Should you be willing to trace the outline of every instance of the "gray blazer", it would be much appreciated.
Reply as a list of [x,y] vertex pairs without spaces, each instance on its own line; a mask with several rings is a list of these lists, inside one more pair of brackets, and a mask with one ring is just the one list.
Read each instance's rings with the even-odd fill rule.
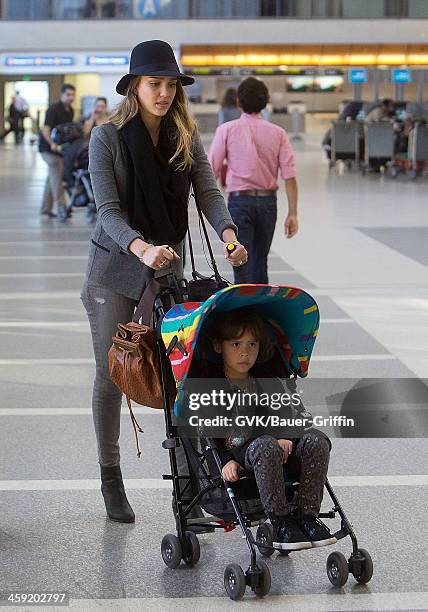
[[[131,242],[136,238],[140,237],[148,242],[139,232],[131,228],[125,206],[126,198],[126,159],[119,131],[112,123],[93,128],[89,146],[89,170],[98,214],[96,224],[91,237],[89,259],[86,274],[86,281],[90,284],[107,286],[116,292],[136,300],[140,298],[145,285],[147,268],[128,249]],[[223,198],[218,188],[199,136],[194,137],[192,154],[194,161],[190,173],[190,178],[195,196],[207,220],[221,238],[222,232],[227,228],[232,228],[237,231]],[[175,274],[182,275],[182,266],[181,261],[173,264]],[[178,245],[171,245],[182,258],[183,242]],[[165,275],[166,268],[156,272],[155,276]]]

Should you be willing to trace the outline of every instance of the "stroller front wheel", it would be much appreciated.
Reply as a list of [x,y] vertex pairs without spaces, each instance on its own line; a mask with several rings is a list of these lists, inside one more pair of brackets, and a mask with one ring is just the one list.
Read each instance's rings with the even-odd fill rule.
[[180,541],[174,534],[168,534],[163,537],[161,544],[161,552],[164,563],[171,569],[176,569],[180,565],[182,557],[182,549]]
[[225,589],[230,599],[237,601],[241,600],[244,596],[246,587],[246,582],[245,575],[241,567],[237,564],[229,564],[226,568],[224,572],[224,583]]
[[200,558],[200,545],[197,536],[192,532],[186,530],[185,537],[186,535],[186,540],[187,554],[183,557],[186,564],[190,567],[192,567],[197,564]]
[[349,572],[348,563],[345,556],[341,552],[335,551],[329,555],[327,559],[326,566],[327,575],[330,581],[335,587],[339,588],[343,587],[346,583],[349,576]]

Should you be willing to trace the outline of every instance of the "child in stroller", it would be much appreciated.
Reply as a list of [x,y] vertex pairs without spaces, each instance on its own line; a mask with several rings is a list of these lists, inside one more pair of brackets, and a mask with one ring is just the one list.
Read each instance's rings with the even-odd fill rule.
[[[265,434],[255,438],[248,432],[231,429],[226,438],[215,440],[222,463],[222,476],[226,481],[235,482],[239,480],[239,472],[244,469],[254,475],[264,508],[273,526],[273,546],[283,550],[296,550],[335,544],[337,540],[317,517],[320,510],[328,467],[331,444],[323,432],[314,429],[304,432],[300,438],[289,440],[285,428],[274,436]],[[271,356],[272,349],[266,328],[262,319],[248,308],[242,308],[216,316],[212,338],[213,348],[222,358],[223,375],[233,388],[251,392],[257,391],[257,379],[252,377],[261,356],[265,360]],[[295,501],[287,501],[284,484],[283,466],[286,468],[288,478],[301,482]],[[235,404],[232,416],[236,417],[237,409]]]

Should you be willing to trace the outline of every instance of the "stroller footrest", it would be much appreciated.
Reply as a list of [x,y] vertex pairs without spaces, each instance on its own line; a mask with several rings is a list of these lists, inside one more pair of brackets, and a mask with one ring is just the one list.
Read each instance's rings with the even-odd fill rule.
[[179,438],[171,437],[173,438],[168,438],[163,441],[161,446],[165,449],[169,449],[176,448],[180,446]]
[[348,536],[351,533],[346,529],[344,529],[342,528],[332,535],[338,540],[342,539]]

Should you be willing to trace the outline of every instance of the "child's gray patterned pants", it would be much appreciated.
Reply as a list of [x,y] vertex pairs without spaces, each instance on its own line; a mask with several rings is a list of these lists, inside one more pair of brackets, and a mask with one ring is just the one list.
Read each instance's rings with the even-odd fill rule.
[[[259,437],[248,446],[245,456],[245,468],[254,473],[261,500],[267,513],[282,516],[288,514],[295,508],[300,515],[306,515],[317,516],[320,510],[328,467],[330,450],[330,442],[325,434],[315,429],[306,432],[301,438],[293,440],[293,449],[286,464],[283,463],[283,451],[275,438],[267,435]],[[287,502],[284,485],[284,464],[286,469],[288,479],[300,481],[298,493],[293,502]]]

